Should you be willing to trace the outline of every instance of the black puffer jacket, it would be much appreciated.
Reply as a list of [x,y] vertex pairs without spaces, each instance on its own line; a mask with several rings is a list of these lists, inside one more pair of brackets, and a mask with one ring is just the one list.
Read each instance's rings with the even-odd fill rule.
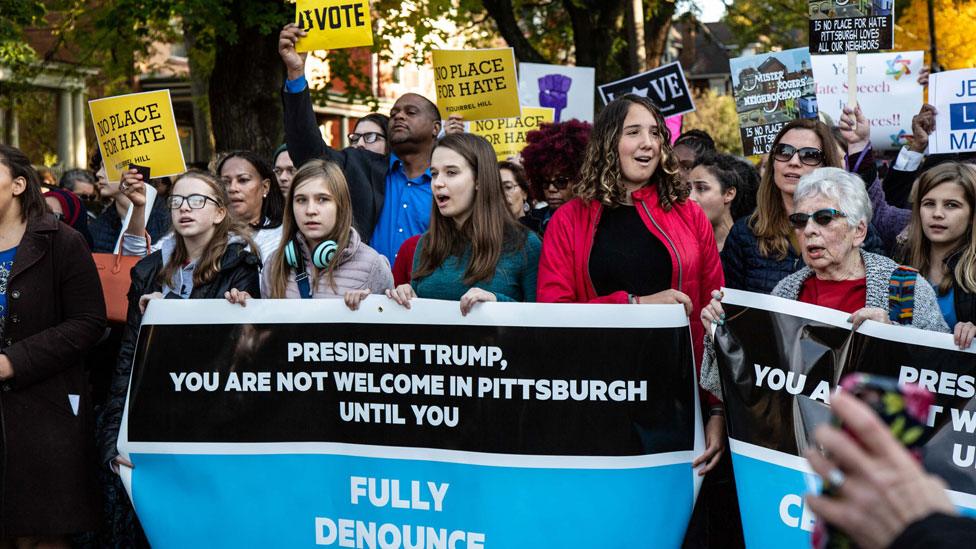
[[[786,257],[782,259],[772,256],[764,256],[759,249],[758,240],[748,224],[749,216],[737,220],[728,236],[721,254],[726,287],[748,291],[769,294],[779,281],[803,268],[805,264],[800,254],[790,246]],[[869,224],[867,237],[863,245],[865,251],[885,255],[883,244],[873,227]]]
[[976,323],[976,294],[968,292],[956,283],[954,277],[955,269],[960,259],[961,253],[956,252],[946,259],[946,264],[949,272],[954,280],[954,294],[953,299],[956,318],[958,322],[971,322]]
[[[140,296],[163,291],[156,278],[163,265],[163,251],[156,251],[138,262],[131,271],[131,285],[128,295],[129,303],[126,326],[116,367],[111,383],[108,401],[102,415],[98,435],[98,449],[103,463],[108,464],[118,455],[116,446],[129,383],[134,353],[143,316],[139,308]],[[248,292],[251,296],[258,297],[260,293],[259,281],[260,259],[245,248],[246,244],[235,242],[229,245],[223,257],[219,273],[210,283],[195,286],[190,295],[190,299],[221,299],[225,292],[233,288]],[[174,293],[165,297],[180,299]]]

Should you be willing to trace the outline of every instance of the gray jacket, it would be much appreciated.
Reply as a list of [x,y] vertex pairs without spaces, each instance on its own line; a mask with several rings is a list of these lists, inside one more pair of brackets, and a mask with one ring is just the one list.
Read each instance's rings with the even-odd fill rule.
[[[889,309],[889,289],[891,276],[899,264],[887,257],[860,250],[865,267],[866,277],[866,307]],[[950,332],[939,307],[935,291],[923,276],[919,275],[915,285],[912,327],[927,330],[946,333]],[[702,364],[700,383],[702,387],[721,398],[721,392],[715,354],[710,338],[706,334],[705,349]],[[797,272],[782,279],[774,288],[771,295],[797,301],[804,282],[815,274],[811,268],[805,266]]]
[[[343,297],[348,290],[370,289],[373,294],[381,294],[387,289],[392,289],[394,282],[389,263],[386,257],[381,255],[362,241],[357,231],[352,228],[348,246],[339,252],[336,266],[333,273],[336,287],[333,291],[325,271],[320,271],[315,283],[308,251],[304,240],[299,233],[298,239],[301,244],[310,281],[313,285],[313,298],[328,298]],[[271,262],[280,260],[280,250],[266,259],[262,275],[262,298],[269,293],[270,284]],[[293,269],[289,274],[285,298],[290,299],[301,298]]]

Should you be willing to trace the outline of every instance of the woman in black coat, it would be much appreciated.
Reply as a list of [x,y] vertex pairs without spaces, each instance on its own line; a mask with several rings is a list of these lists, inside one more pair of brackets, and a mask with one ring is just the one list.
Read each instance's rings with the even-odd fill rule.
[[97,272],[83,237],[49,213],[40,190],[40,182],[28,159],[20,150],[0,144],[0,414],[2,465],[0,469],[0,547],[43,544],[47,547],[69,547],[68,535],[93,529],[99,520],[98,489],[94,474],[95,455],[92,440],[92,408],[83,363],[84,355],[102,336],[106,320],[104,302]]

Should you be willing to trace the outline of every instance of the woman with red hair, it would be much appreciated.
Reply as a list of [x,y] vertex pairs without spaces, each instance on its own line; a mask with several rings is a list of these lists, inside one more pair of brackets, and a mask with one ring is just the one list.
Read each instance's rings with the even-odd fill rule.
[[550,124],[542,124],[539,129],[529,132],[526,137],[527,144],[521,152],[522,163],[530,183],[532,195],[545,201],[547,205],[543,208],[533,210],[519,220],[538,234],[543,234],[554,212],[561,206],[573,198],[573,188],[578,181],[592,126],[588,123],[573,119],[565,122]]

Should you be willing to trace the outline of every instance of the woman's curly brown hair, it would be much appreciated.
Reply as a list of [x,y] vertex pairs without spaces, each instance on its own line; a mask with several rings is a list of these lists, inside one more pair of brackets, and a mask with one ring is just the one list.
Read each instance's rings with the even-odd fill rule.
[[622,203],[627,194],[621,179],[620,162],[618,148],[623,125],[631,105],[639,105],[651,112],[657,123],[661,144],[660,163],[648,183],[656,185],[661,207],[668,212],[675,203],[684,203],[690,194],[690,188],[681,184],[678,174],[678,164],[670,146],[671,135],[662,116],[651,100],[634,94],[628,94],[612,100],[597,117],[586,153],[579,181],[574,188],[575,195],[586,200],[596,200],[609,207],[614,207]]

